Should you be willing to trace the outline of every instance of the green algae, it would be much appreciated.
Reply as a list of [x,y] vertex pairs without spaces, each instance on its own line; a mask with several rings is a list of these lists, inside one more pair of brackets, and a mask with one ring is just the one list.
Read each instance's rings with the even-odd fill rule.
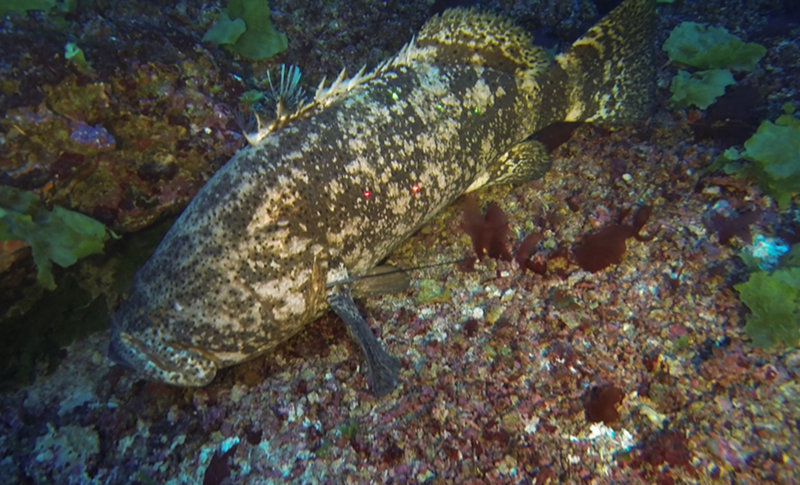
[[288,45],[286,35],[277,31],[272,22],[268,0],[229,0],[226,11],[204,36],[203,40],[214,44],[227,46],[233,51],[242,56],[252,60],[261,60],[269,58],[287,49]]
[[752,273],[747,282],[735,285],[735,289],[739,292],[740,298],[750,310],[744,330],[757,347],[767,348],[781,343],[791,347],[797,346],[800,329],[800,268],[781,268],[771,272],[763,271]]
[[0,186],[0,240],[23,239],[31,248],[38,270],[38,281],[48,289],[54,290],[56,286],[52,271],[52,262],[62,267],[69,267],[80,259],[102,251],[109,234],[103,224],[85,215],[59,207],[48,210],[41,202],[36,194],[5,186]]

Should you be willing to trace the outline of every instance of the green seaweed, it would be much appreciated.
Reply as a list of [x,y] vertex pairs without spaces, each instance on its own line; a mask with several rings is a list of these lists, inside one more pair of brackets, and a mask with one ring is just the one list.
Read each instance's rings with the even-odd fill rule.
[[736,36],[728,32],[725,28],[708,26],[694,22],[683,22],[674,29],[663,45],[663,49],[667,51],[670,61],[680,63],[700,69],[728,69],[747,72],[754,70],[766,52],[766,48],[756,43],[744,42]]
[[33,11],[37,10],[42,11],[47,11],[56,5],[56,0],[5,0],[0,3],[0,17],[4,17],[10,13],[15,13],[23,15],[29,11]]
[[241,18],[231,19],[227,15],[223,15],[206,33],[202,39],[205,42],[210,42],[217,45],[234,45],[239,38],[247,29],[245,22]]
[[340,424],[338,429],[342,437],[351,440],[355,438],[360,432],[360,428],[359,424],[357,420],[351,417],[347,422]]
[[56,286],[52,271],[52,262],[67,268],[79,259],[102,251],[109,233],[103,224],[85,215],[59,207],[49,210],[43,205],[36,194],[6,186],[0,186],[0,240],[10,240],[21,239],[30,245],[38,271],[38,279],[41,284],[52,291]]
[[261,60],[269,58],[285,50],[288,45],[286,35],[277,31],[272,22],[268,0],[229,0],[226,11],[218,21],[204,34],[203,40],[220,45],[225,45],[238,54],[252,60]]
[[82,72],[87,73],[93,72],[92,68],[86,60],[83,50],[74,42],[67,42],[65,46],[65,59],[75,64]]
[[780,343],[793,347],[797,345],[800,328],[800,268],[796,267],[778,268],[772,272],[760,271],[751,274],[747,282],[733,286],[739,293],[741,301],[747,305],[751,312],[748,316],[744,330],[757,347],[767,348]]
[[783,255],[781,262],[782,266],[795,267],[800,267],[800,244],[794,244],[791,248],[787,253]]
[[680,70],[677,75],[673,77],[670,88],[672,95],[670,100],[675,106],[686,107],[693,105],[703,110],[715,102],[718,97],[723,95],[727,86],[736,83],[731,73],[728,69],[713,69],[696,72],[691,74],[684,70]]
[[61,14],[74,12],[78,7],[78,0],[2,0],[0,3],[0,18],[4,17],[10,13],[15,13],[21,15],[25,15],[29,11],[40,11],[56,15]]
[[[785,113],[777,118],[775,122],[763,121],[755,134],[744,143],[744,150],[730,148],[723,153],[719,162],[715,162],[715,166],[724,165],[727,172],[754,177],[761,188],[775,198],[780,208],[788,207],[793,195],[800,193],[800,120],[792,114],[793,108],[790,104],[784,107]],[[744,160],[750,163],[734,163],[739,160]]]
[[735,83],[731,70],[749,72],[755,69],[766,52],[766,48],[758,44],[745,42],[721,27],[713,27],[693,22],[683,22],[674,29],[661,48],[667,52],[670,61],[702,70],[692,74],[682,69],[673,79],[671,85],[672,96],[670,100],[675,107],[688,107],[694,105],[703,110],[714,103],[718,97],[724,95],[726,87]]

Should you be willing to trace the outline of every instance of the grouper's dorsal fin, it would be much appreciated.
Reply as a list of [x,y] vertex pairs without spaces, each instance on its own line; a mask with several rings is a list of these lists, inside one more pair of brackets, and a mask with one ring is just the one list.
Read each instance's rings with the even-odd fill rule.
[[395,55],[378,64],[374,69],[367,71],[365,64],[354,76],[347,77],[345,68],[341,70],[339,74],[333,81],[329,82],[324,77],[320,82],[312,97],[299,104],[294,111],[282,112],[278,109],[273,120],[268,123],[263,123],[257,116],[258,128],[255,133],[245,135],[250,145],[258,145],[265,137],[292,122],[310,115],[331,105],[350,94],[394,66],[405,63],[409,58],[409,52],[414,51],[414,38]]
[[488,12],[471,9],[454,8],[433,17],[423,25],[418,35],[405,45],[399,52],[368,71],[364,65],[353,77],[347,77],[344,70],[331,82],[321,81],[312,98],[301,104],[292,112],[277,112],[269,123],[257,118],[259,125],[255,133],[245,134],[250,145],[258,145],[265,137],[292,122],[310,115],[335,103],[387,71],[400,66],[423,62],[443,65],[464,64],[497,68],[517,73],[524,91],[536,90],[536,76],[548,68],[551,62],[544,49],[533,45],[531,37],[507,18]]
[[507,18],[489,12],[472,9],[455,8],[447,10],[427,21],[421,29],[416,39],[415,46],[419,52],[426,52],[432,62],[450,64],[467,64],[498,68],[510,71],[531,72],[540,72],[551,63],[543,48],[535,46],[530,35]]
[[650,112],[654,102],[655,68],[653,60],[653,35],[655,16],[655,0],[626,0],[572,45],[567,51],[557,56],[556,61],[566,79],[566,87],[569,99],[565,121],[603,121],[613,123],[624,123],[641,119]]
[[322,79],[312,97],[300,103],[294,111],[282,112],[280,103],[274,117],[269,123],[264,123],[257,115],[258,128],[256,132],[245,136],[251,145],[258,145],[265,137],[292,122],[305,117],[318,110],[323,109],[349,94],[356,89],[383,72],[389,64],[390,60],[383,62],[371,71],[367,71],[364,65],[353,77],[347,77],[345,68],[341,70],[339,74],[332,82],[328,83],[326,78]]

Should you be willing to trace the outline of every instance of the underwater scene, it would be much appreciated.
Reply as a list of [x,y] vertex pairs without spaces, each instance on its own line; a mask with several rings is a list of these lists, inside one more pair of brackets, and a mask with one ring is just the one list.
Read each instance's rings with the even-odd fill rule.
[[800,483],[800,4],[794,0],[182,0],[178,1],[0,0],[0,482],[19,484],[717,484]]

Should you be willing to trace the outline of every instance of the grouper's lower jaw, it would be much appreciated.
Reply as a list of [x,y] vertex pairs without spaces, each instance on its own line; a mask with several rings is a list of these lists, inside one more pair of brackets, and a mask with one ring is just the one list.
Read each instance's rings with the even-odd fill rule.
[[121,332],[112,336],[108,353],[109,358],[116,363],[130,369],[143,378],[180,386],[200,387],[208,385],[216,375],[218,366],[214,360],[205,354],[194,349],[181,347],[176,345],[162,344],[158,346],[159,353],[154,352],[154,347],[146,345],[137,338],[125,332]]

